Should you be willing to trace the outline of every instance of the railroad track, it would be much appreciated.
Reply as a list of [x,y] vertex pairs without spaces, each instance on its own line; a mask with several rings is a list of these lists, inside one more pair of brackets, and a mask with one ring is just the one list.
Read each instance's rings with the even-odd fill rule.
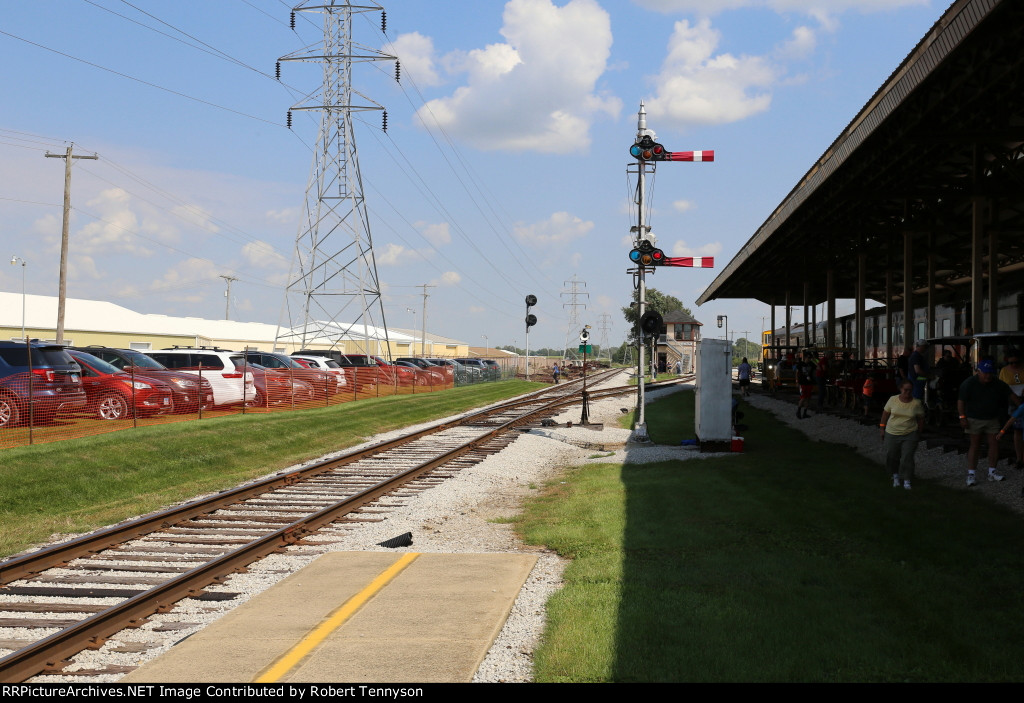
[[[567,382],[328,460],[318,462],[8,560],[0,564],[0,648],[14,651],[0,660],[0,682],[22,682],[38,674],[61,673],[71,657],[85,649],[97,649],[120,630],[144,624],[151,615],[168,612],[175,603],[187,598],[200,603],[232,599],[237,595],[213,588],[268,555],[316,543],[317,531],[329,525],[334,529],[356,529],[363,522],[379,521],[389,502],[426,490],[505,447],[518,436],[517,428],[534,424],[581,400],[581,380]],[[634,386],[587,391],[591,400],[634,392]],[[73,672],[80,675],[120,674],[129,669],[108,668]],[[589,376],[591,388],[616,371]]]

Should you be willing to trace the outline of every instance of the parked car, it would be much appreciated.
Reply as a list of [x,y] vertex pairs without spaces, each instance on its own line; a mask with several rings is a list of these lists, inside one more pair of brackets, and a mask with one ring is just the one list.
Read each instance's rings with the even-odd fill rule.
[[160,380],[169,385],[173,395],[173,407],[175,413],[196,413],[200,408],[207,409],[213,406],[214,401],[213,390],[209,380],[196,374],[169,369],[141,351],[97,346],[69,348],[90,354],[125,372],[139,374]]
[[427,358],[426,360],[432,363],[448,367],[452,369],[455,385],[462,385],[475,382],[480,380],[481,373],[479,369],[472,369],[465,366],[459,362],[453,359],[441,358]]
[[494,380],[500,379],[502,375],[502,368],[496,361],[488,359],[484,359],[483,362],[489,372]]
[[418,386],[439,385],[442,383],[436,381],[429,370],[421,368],[415,364],[405,361],[396,360],[394,365],[405,369],[413,374],[413,384]]
[[461,358],[455,360],[470,370],[478,372],[474,377],[475,380],[495,380],[500,374],[500,370],[496,376],[483,360],[476,358]]
[[172,390],[168,384],[156,378],[125,372],[95,356],[76,350],[67,351],[81,367],[83,385],[87,398],[87,408],[101,420],[120,420],[140,416],[151,416],[172,413],[174,408]]
[[51,421],[59,412],[78,410],[86,406],[87,399],[81,379],[81,368],[62,346],[36,342],[0,342],[0,429],[30,422],[34,425]]
[[305,382],[314,390],[315,396],[321,399],[336,394],[338,390],[337,377],[332,373],[317,368],[312,370],[285,354],[257,351],[247,351],[242,353],[249,363],[257,364],[264,368],[286,373]]
[[214,400],[214,406],[225,406],[241,404],[245,399],[252,398],[255,391],[253,373],[240,370],[234,360],[243,360],[242,355],[222,349],[207,347],[173,347],[145,353],[169,369],[198,373],[211,384]]
[[255,392],[245,400],[246,407],[264,407],[289,406],[309,402],[315,400],[316,393],[311,383],[306,380],[290,374],[283,370],[266,368],[260,365],[249,362],[242,358],[235,358],[234,362],[239,370],[247,370],[253,374]]
[[425,373],[429,374],[427,385],[438,385],[442,386],[453,383],[455,370],[453,366],[442,365],[436,364],[426,359],[417,357],[404,357],[396,360],[399,363],[407,363],[412,364],[421,369]]
[[380,376],[376,362],[366,355],[344,354],[336,350],[304,350],[292,355],[314,356],[332,359],[345,371],[348,387],[353,388],[357,392],[365,392],[374,390]]
[[319,369],[334,374],[337,380],[337,393],[343,392],[348,384],[346,374],[338,362],[331,358],[327,357],[290,355],[290,357],[300,363],[304,364],[309,368]]

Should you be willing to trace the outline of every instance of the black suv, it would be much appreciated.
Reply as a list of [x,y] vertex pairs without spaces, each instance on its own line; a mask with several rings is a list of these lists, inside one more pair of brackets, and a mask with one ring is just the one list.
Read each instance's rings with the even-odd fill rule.
[[65,350],[63,346],[37,342],[0,342],[0,428],[10,427],[22,423],[36,424],[49,422],[61,411],[78,410],[86,407],[87,401],[81,377],[81,368]]

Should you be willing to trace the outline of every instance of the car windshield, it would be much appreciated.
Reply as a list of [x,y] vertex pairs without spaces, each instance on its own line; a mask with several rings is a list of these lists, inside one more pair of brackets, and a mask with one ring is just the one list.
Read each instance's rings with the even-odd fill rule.
[[147,368],[157,370],[166,370],[166,367],[153,359],[140,352],[129,351],[124,353],[124,355],[130,363],[130,365],[142,368]]
[[101,374],[115,375],[124,374],[124,371],[103,360],[88,353],[76,352],[72,356]]

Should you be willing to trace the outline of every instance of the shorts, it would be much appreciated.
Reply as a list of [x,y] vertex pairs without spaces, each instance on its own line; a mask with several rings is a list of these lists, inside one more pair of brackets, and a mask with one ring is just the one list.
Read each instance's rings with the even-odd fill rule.
[[812,397],[814,386],[812,385],[804,385],[802,384],[798,387],[800,388],[800,392],[799,396],[800,400],[810,400]]
[[872,403],[872,396],[868,395],[864,395],[862,394],[861,398],[862,406],[869,410]]
[[996,434],[1000,431],[1001,427],[999,420],[994,418],[988,419],[968,418],[967,419],[968,424],[967,433],[972,435],[981,434]]
[[745,387],[750,385],[750,380],[749,378],[747,379],[739,379],[739,386],[741,387]]

